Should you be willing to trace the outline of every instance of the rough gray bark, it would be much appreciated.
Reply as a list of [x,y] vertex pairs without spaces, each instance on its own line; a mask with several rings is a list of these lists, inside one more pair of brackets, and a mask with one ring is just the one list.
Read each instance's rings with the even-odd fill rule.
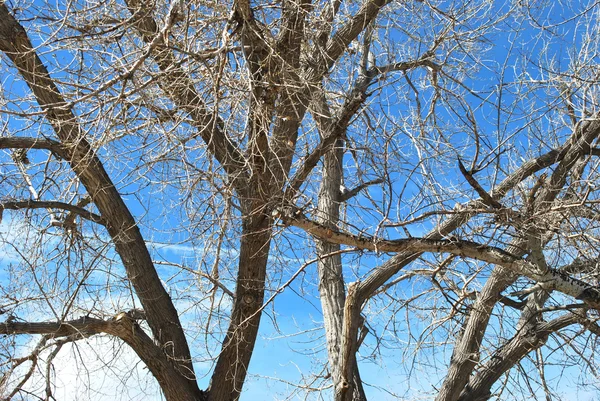
[[501,292],[516,279],[518,275],[512,274],[502,267],[496,267],[487,281],[483,289],[478,296],[476,301],[472,307],[468,318],[460,337],[455,344],[450,363],[444,382],[438,393],[437,400],[445,400],[457,397],[468,382],[471,373],[479,361],[481,343],[490,319],[492,310],[501,297]]
[[[346,374],[343,370],[342,344],[344,340],[344,306],[346,300],[342,261],[339,244],[332,243],[317,238],[315,241],[317,246],[319,281],[319,290],[324,322],[330,372],[336,393],[340,393],[345,385],[344,391],[349,394],[348,399],[359,401],[366,399],[358,371],[355,354],[350,355],[352,379],[350,383],[346,383]],[[339,139],[334,143],[332,150],[323,157],[322,179],[318,199],[317,221],[327,227],[335,230],[340,218],[340,188],[342,184],[343,172],[342,164],[343,156],[343,141]]]
[[[326,256],[340,250],[340,245],[316,239],[318,262],[320,302],[322,306],[328,353],[330,373],[336,386],[341,380],[341,336],[343,324],[343,308],[345,300],[345,286],[343,278],[341,255]],[[317,221],[328,227],[335,228],[339,220],[339,190],[342,180],[341,158],[343,154],[342,143],[338,139],[337,147],[325,155],[323,165],[321,187],[319,193]]]

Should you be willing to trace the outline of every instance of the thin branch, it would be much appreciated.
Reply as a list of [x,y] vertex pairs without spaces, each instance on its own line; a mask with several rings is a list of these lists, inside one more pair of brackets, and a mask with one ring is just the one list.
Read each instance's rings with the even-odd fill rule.
[[182,264],[170,262],[157,261],[153,262],[158,265],[165,265],[174,266],[183,270],[185,270],[191,273],[207,279],[208,280],[217,287],[219,288],[232,299],[235,297],[235,294],[230,290],[222,283],[217,279],[210,275],[201,271],[190,268]]
[[475,190],[481,198],[483,203],[491,207],[498,209],[502,209],[504,207],[500,203],[491,196],[488,192],[484,190],[471,173],[467,171],[460,158],[457,158],[460,171],[467,181]]
[[258,310],[257,310],[244,321],[241,323],[245,323],[260,313],[280,294],[295,281],[296,278],[309,266],[323,259],[346,253],[352,251],[346,250],[338,250],[324,255],[320,255],[316,258],[306,262],[298,268],[294,274],[269,297]]
[[368,181],[359,185],[352,189],[346,192],[343,192],[340,197],[340,202],[344,202],[352,198],[366,188],[367,188],[372,185],[375,185],[383,183],[385,181],[382,179],[376,179],[374,180]]

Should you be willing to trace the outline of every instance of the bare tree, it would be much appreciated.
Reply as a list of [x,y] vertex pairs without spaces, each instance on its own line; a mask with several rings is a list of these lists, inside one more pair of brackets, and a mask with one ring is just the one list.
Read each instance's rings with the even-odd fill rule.
[[[64,346],[107,337],[118,347],[125,343],[150,372],[166,400],[238,400],[250,375],[261,375],[250,366],[265,314],[275,321],[286,309],[275,302],[291,286],[306,300],[320,298],[324,349],[314,371],[303,373],[286,395],[366,401],[371,387],[360,376],[368,361],[384,362],[396,352],[407,385],[398,398],[414,398],[415,370],[426,372],[431,379],[421,396],[447,401],[553,395],[560,382],[545,374],[549,363],[567,367],[572,359],[590,375],[580,377],[582,385],[597,385],[594,363],[600,290],[597,285],[598,179],[598,20],[600,9],[596,3],[565,4],[558,16],[552,4],[367,0],[349,2],[296,0],[256,4],[250,2],[117,0],[104,2],[84,0],[56,4],[20,1],[0,4],[0,49],[3,53],[0,207],[2,248],[0,298],[3,365],[0,389],[4,398],[55,398],[54,364]],[[315,281],[300,278],[316,264]],[[108,367],[119,358],[116,351],[103,359]],[[177,258],[168,253],[175,248],[183,251]]]

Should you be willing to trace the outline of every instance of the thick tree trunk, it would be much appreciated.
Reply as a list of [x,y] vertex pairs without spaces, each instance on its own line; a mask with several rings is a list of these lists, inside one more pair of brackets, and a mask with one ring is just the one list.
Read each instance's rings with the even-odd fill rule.
[[230,401],[238,399],[245,379],[257,336],[261,315],[259,311],[263,304],[266,272],[271,236],[271,220],[264,215],[260,214],[242,218],[242,236],[240,248],[239,265],[237,284],[230,325],[222,346],[222,350],[213,373],[208,398],[212,401]]

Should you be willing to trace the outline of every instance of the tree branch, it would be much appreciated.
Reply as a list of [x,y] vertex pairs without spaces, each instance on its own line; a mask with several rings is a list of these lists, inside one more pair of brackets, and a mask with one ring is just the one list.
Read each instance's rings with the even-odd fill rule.
[[[555,280],[551,277],[541,277],[535,278],[520,271],[498,265],[494,270],[491,277],[487,281],[481,296],[477,300],[472,313],[465,326],[465,334],[461,336],[460,341],[456,344],[448,373],[436,398],[436,401],[457,400],[461,393],[466,387],[470,376],[479,358],[479,350],[484,331],[487,325],[492,308],[498,299],[498,294],[502,291],[519,276],[524,275],[545,286],[548,291],[555,289],[580,299],[590,293],[592,300],[587,305],[598,304],[598,290],[570,277],[565,273],[559,270],[548,269],[547,266],[535,266],[530,272],[543,274],[549,276],[555,275],[562,276],[560,280]],[[592,140],[597,134],[598,128],[589,122],[585,122],[580,129],[576,128],[569,139],[556,151],[555,161],[559,163],[552,175],[552,184],[542,188],[541,193],[531,205],[525,206],[533,211],[542,212],[549,209],[578,159],[585,154]],[[531,227],[527,233],[529,239],[523,239],[511,247],[520,254],[524,254],[531,244],[529,238],[541,238],[549,235],[543,232],[535,232],[535,227]],[[526,302],[519,324],[526,325],[529,320],[527,315],[532,316],[533,312],[537,313],[537,306]],[[569,289],[558,289],[557,284],[568,286],[572,282],[583,284],[577,290]],[[503,184],[507,181],[506,178],[496,190],[503,190]],[[532,297],[538,297],[539,293],[533,293]],[[538,258],[544,264],[543,258]],[[490,194],[494,197],[494,191]],[[579,295],[574,294],[581,291]]]
[[239,150],[239,146],[223,132],[224,123],[216,114],[209,111],[196,90],[190,78],[177,62],[171,50],[166,47],[165,37],[168,37],[168,32],[161,32],[152,15],[154,8],[153,4],[144,0],[126,0],[127,6],[132,14],[135,27],[146,44],[155,44],[150,47],[152,56],[166,77],[159,80],[159,85],[170,99],[182,110],[188,113],[192,118],[195,126],[211,153],[221,165],[238,188],[242,187],[247,175],[245,168],[246,164],[245,159]]
[[383,183],[385,181],[382,179],[374,179],[376,180],[371,180],[361,184],[350,190],[346,192],[341,193],[340,198],[340,202],[344,202],[354,197],[364,189],[372,185],[375,185]]
[[521,330],[509,341],[493,353],[488,360],[469,381],[469,383],[461,393],[457,401],[462,401],[483,400],[488,398],[493,385],[501,376],[505,372],[510,369],[524,357],[532,351],[541,348],[546,342],[550,334],[573,324],[579,323],[582,317],[574,313],[570,313],[564,315],[549,322],[541,323],[535,330]]
[[321,75],[328,71],[343,53],[351,42],[357,38],[360,33],[362,33],[367,26],[374,21],[381,9],[392,1],[390,0],[366,0],[355,15],[331,37],[326,46],[325,51],[321,54],[323,59],[320,65],[315,66]]
[[[502,198],[519,183],[539,171],[550,166],[555,163],[560,161],[565,155],[565,150],[569,144],[565,144],[557,149],[552,150],[539,157],[531,159],[526,162],[518,169],[502,181],[490,194],[494,199],[498,200]],[[376,269],[366,278],[361,283],[361,296],[365,299],[371,296],[382,285],[401,269],[419,257],[418,253],[408,253],[404,252],[394,256],[383,265]],[[425,238],[434,239],[439,239],[450,234],[470,220],[473,216],[477,214],[475,211],[480,209],[481,200],[473,200],[460,209],[463,213],[455,214],[427,234]]]
[[548,288],[557,290],[582,301],[596,309],[600,309],[600,289],[574,278],[559,270],[552,269],[542,270],[536,265],[499,248],[470,241],[460,240],[449,240],[425,238],[411,238],[392,240],[381,240],[369,237],[362,237],[334,230],[309,220],[299,212],[287,212],[275,211],[275,217],[281,218],[284,223],[300,228],[312,235],[332,243],[336,243],[379,252],[400,252],[412,254],[426,252],[449,253],[463,257],[467,257],[492,264],[502,266],[517,274],[527,277],[536,282],[544,283]]
[[78,319],[64,322],[29,322],[7,321],[0,324],[0,334],[10,335],[15,334],[32,334],[47,335],[54,338],[75,336],[80,338],[87,337],[92,335],[111,332],[111,326],[115,322],[111,320],[107,321],[89,317],[83,317]]
[[[79,124],[78,119],[66,102],[32,45],[25,30],[9,11],[5,4],[0,4],[0,48],[11,60],[33,93],[60,141],[66,157],[72,169],[81,181],[106,222],[106,226],[126,270],[129,278],[148,316],[148,323],[157,341],[162,344],[171,344],[169,351],[173,353],[173,361],[188,372],[193,371],[189,348],[179,320],[178,314],[169,296],[162,285],[136,222],[91,146]],[[188,385],[197,386],[195,381],[189,381]],[[53,142],[46,142],[53,146]]]
[[[73,320],[60,322],[25,322],[7,321],[0,324],[0,334],[10,335],[15,334],[39,334],[54,338],[64,337],[78,339],[100,334],[107,334],[121,339],[133,349],[146,365],[160,384],[162,389],[169,398],[185,401],[194,401],[203,400],[201,391],[199,397],[189,398],[189,392],[180,391],[190,385],[188,381],[175,367],[163,351],[142,329],[136,321],[144,317],[139,310],[134,310],[117,314],[114,318],[107,320],[85,317]],[[192,375],[193,371],[186,374]]]
[[338,388],[335,389],[335,401],[351,401],[353,397],[353,377],[356,361],[356,353],[358,349],[358,331],[360,324],[360,318],[361,302],[357,298],[358,281],[348,285],[348,291],[344,307],[344,312],[341,349],[342,354],[341,363],[341,381]]
[[[60,209],[72,212],[86,219],[102,225],[106,225],[106,221],[103,217],[77,206],[68,203],[56,201],[45,201],[27,200],[25,201],[10,201],[0,202],[0,210],[5,209],[13,210],[46,208],[51,209]],[[1,219],[1,211],[0,213],[0,221]]]
[[38,138],[28,137],[0,137],[0,149],[42,149],[51,151],[58,159],[68,159],[68,153],[61,143],[55,140]]
[[484,190],[471,173],[467,171],[460,158],[457,158],[460,171],[467,181],[475,190],[481,198],[483,203],[493,208],[499,209],[503,208],[502,204],[493,198],[488,192]]

